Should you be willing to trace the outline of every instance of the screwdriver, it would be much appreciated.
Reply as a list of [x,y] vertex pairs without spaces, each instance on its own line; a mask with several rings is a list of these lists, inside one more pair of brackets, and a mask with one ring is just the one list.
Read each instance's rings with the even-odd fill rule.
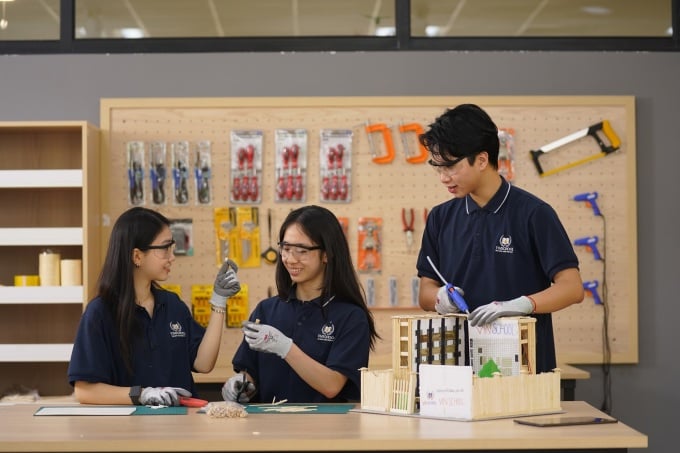
[[463,297],[455,288],[453,284],[447,282],[439,271],[436,267],[433,262],[429,256],[427,256],[427,259],[434,271],[439,277],[441,281],[445,284],[447,293],[449,298],[458,308],[462,312],[469,314],[469,309],[466,302]]

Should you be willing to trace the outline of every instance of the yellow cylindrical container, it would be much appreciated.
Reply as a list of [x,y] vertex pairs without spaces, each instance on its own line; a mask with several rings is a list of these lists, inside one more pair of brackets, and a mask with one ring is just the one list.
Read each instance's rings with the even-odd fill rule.
[[14,275],[14,286],[39,286],[39,275]]
[[61,286],[78,286],[82,285],[82,261],[79,259],[62,259],[60,263]]
[[49,250],[45,250],[39,254],[39,270],[40,286],[60,286],[60,254]]

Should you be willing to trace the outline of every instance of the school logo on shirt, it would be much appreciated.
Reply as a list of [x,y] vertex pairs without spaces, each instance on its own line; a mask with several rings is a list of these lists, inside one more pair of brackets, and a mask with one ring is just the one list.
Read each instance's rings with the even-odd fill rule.
[[333,342],[335,339],[334,332],[335,328],[332,322],[329,321],[321,327],[321,332],[317,336],[317,340],[320,341]]
[[183,331],[182,326],[179,322],[170,322],[169,324],[170,332],[170,336],[173,338],[181,338],[186,337],[186,332]]
[[512,240],[511,236],[502,235],[499,239],[499,243],[495,249],[496,253],[507,253],[511,254],[514,253],[514,248],[510,245],[512,244]]

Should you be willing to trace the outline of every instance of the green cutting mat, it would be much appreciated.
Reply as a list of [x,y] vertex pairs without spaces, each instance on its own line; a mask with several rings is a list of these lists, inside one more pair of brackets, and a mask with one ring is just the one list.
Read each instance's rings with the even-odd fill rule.
[[153,408],[145,406],[138,406],[135,411],[132,415],[187,415],[187,407],[182,406],[170,407]]
[[307,404],[303,403],[285,403],[283,404],[261,404],[245,405],[246,411],[250,414],[263,413],[280,414],[278,413],[293,414],[345,414],[355,407],[355,403],[340,403],[336,404],[332,403]]

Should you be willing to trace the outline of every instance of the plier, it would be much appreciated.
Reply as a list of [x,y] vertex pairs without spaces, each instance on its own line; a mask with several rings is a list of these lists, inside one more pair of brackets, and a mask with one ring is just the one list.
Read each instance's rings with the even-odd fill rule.
[[402,217],[403,231],[405,232],[406,238],[407,251],[411,252],[413,246],[414,238],[414,220],[415,218],[414,213],[414,209],[412,208],[409,209],[409,220],[407,221],[406,209],[402,207],[402,211],[401,213]]

